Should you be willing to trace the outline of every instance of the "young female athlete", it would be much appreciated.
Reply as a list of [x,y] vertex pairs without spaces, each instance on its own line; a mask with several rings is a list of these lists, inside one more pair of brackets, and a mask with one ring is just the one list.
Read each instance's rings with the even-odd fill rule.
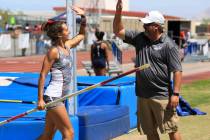
[[[78,35],[71,39],[68,38],[69,32],[67,25],[64,21],[60,21],[48,20],[42,27],[43,31],[46,32],[47,36],[51,39],[52,45],[45,57],[39,79],[38,94],[38,103],[37,108],[40,110],[46,109],[43,107],[47,103],[57,99],[61,97],[69,92],[71,79],[72,57],[70,54],[71,48],[76,47],[80,41],[84,39],[86,22],[85,16],[85,12],[81,9],[77,7],[72,7],[72,10],[76,12],[77,14],[81,16],[81,23],[80,30]],[[60,103],[53,104],[46,108],[47,112],[46,113],[46,122],[44,131],[42,135],[37,140],[52,140],[56,130],[59,130],[62,134],[64,140],[72,140],[73,138],[74,132],[67,112],[63,102],[58,102]],[[51,72],[51,79],[49,85],[44,93],[44,88],[45,78],[49,72]]]

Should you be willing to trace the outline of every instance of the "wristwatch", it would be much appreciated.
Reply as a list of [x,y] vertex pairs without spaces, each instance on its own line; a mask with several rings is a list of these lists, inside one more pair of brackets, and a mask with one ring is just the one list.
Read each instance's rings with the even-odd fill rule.
[[175,96],[179,96],[179,93],[177,92],[175,92],[171,95]]

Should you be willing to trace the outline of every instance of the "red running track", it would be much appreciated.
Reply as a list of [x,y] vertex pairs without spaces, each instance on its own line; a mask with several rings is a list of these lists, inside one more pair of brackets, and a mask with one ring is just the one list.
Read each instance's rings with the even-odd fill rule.
[[[38,55],[34,56],[16,57],[4,58],[0,58],[0,72],[40,72],[42,66],[43,58],[44,60],[44,55]],[[190,83],[197,80],[208,79],[210,79],[210,71],[205,72],[199,73],[198,73],[186,76],[183,77],[182,83]],[[83,67],[81,62],[84,61],[90,60],[90,52],[86,51],[82,52],[83,51],[79,51],[78,53],[77,51],[77,69],[82,69]],[[127,49],[129,50],[124,50],[122,54],[123,54],[123,64],[133,63],[131,59],[135,57],[135,53],[134,49]],[[109,53],[110,59],[111,60],[112,60],[112,56],[111,52]]]

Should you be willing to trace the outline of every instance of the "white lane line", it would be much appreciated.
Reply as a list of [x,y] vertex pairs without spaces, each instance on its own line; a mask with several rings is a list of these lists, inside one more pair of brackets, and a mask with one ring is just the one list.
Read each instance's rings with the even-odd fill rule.
[[40,62],[35,61],[27,61],[24,63],[29,64],[36,64]]
[[15,61],[5,61],[5,63],[14,64],[20,63],[21,62]]

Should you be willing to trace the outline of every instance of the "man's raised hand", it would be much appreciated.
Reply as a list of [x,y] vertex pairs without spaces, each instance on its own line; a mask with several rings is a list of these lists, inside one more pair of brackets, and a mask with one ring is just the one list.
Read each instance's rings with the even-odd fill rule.
[[116,11],[122,11],[123,7],[123,5],[122,0],[118,0],[116,7]]

